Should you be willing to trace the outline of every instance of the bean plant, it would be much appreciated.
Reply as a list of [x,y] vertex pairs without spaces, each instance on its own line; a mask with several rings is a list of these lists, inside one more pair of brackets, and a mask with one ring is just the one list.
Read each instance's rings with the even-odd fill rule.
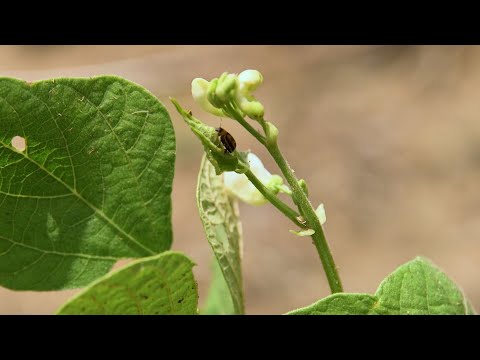
[[[265,149],[278,167],[277,173],[267,170],[258,156],[236,144],[235,137],[222,127],[215,128],[208,125],[189,109],[185,109],[176,99],[170,98],[177,112],[173,117],[180,126],[189,126],[204,153],[199,169],[196,192],[197,206],[204,233],[213,253],[212,279],[207,297],[199,304],[198,288],[193,271],[195,255],[172,251],[172,184],[175,172],[176,145],[174,128],[170,116],[162,102],[141,86],[116,76],[101,76],[90,78],[58,78],[31,83],[14,78],[0,78],[0,285],[11,290],[46,291],[76,289],[81,290],[57,310],[56,314],[145,314],[246,314],[242,270],[243,246],[238,201],[255,206],[269,205],[291,221],[290,236],[311,239],[332,294],[310,305],[289,311],[288,315],[359,314],[474,314],[474,310],[459,287],[429,259],[418,257],[400,266],[383,280],[374,294],[346,292],[322,227],[326,221],[325,206],[309,199],[308,174],[296,174],[278,144],[283,133],[268,119],[263,105],[253,94],[263,81],[263,75],[257,70],[246,70],[238,74],[225,72],[211,81],[196,77],[191,84],[192,96],[202,110],[218,117],[220,123],[237,122]],[[111,272],[112,267],[119,259],[132,259],[126,265]]]

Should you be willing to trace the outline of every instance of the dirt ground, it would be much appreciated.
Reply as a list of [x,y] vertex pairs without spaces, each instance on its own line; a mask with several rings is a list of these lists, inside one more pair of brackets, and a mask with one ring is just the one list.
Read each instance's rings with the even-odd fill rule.
[[[480,311],[480,103],[478,96],[480,85],[480,47],[473,46],[115,46],[0,46],[0,76],[17,77],[29,81],[54,77],[117,74],[145,86],[163,102],[171,114],[177,136],[177,158],[173,197],[174,249],[186,252],[197,264],[194,270],[199,286],[201,304],[208,288],[211,251],[205,239],[195,204],[195,188],[198,169],[202,154],[200,145],[175,112],[167,98],[172,95],[199,115],[200,111],[190,98],[190,81],[196,77],[213,78],[225,71],[238,72],[248,68],[258,69],[264,74],[265,84],[256,92],[266,108],[266,117],[280,128],[280,145],[297,175],[307,180],[314,205],[324,202],[327,214],[326,233],[347,292],[374,292],[382,279],[401,264],[419,255],[427,256],[448,273],[464,290],[476,309]],[[329,294],[328,286],[315,250],[309,239],[296,237],[287,231],[293,227],[272,206],[254,207],[241,204],[244,236],[244,276],[247,313],[252,314],[279,314],[311,303]],[[0,288],[0,314],[50,314],[75,292],[15,292]],[[250,149],[261,157],[272,172],[278,171],[263,149],[237,124],[225,119],[223,125],[234,135],[239,149]],[[207,115],[201,117],[213,125],[219,125],[217,119]]]

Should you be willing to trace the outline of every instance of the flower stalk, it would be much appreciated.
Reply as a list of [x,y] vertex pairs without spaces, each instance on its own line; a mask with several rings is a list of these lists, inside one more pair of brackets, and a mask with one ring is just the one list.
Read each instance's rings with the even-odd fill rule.
[[[268,150],[283,174],[289,186],[283,185],[283,179],[277,175],[271,175],[263,166],[258,158],[254,157],[250,160],[253,154],[249,153],[234,152],[231,157],[217,153],[215,141],[207,136],[212,131],[203,129],[207,125],[200,125],[175,102],[177,109],[204,144],[209,159],[214,165],[218,174],[223,172],[226,187],[231,189],[232,193],[244,201],[253,205],[259,205],[269,202],[296,224],[302,230],[292,232],[299,236],[311,236],[323,266],[332,293],[343,292],[340,278],[321,224],[327,220],[322,203],[315,211],[308,198],[308,191],[305,180],[297,178],[282,154],[278,146],[278,129],[271,123],[264,119],[265,110],[263,105],[254,97],[253,93],[263,82],[263,77],[261,73],[255,70],[247,70],[237,75],[224,73],[218,78],[209,81],[199,78],[192,80],[192,94],[197,103],[206,111],[217,116],[225,116],[237,121]],[[278,192],[289,194],[297,207],[298,213],[278,198]],[[256,130],[244,117],[248,117],[258,123],[262,128],[264,135]],[[192,124],[203,130],[201,134],[198,129],[193,128]]]

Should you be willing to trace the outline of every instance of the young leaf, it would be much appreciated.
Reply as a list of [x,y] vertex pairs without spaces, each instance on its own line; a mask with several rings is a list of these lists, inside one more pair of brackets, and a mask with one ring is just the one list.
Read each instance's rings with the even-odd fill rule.
[[235,314],[231,295],[223,274],[215,257],[212,262],[212,279],[206,302],[201,314],[204,315],[230,315]]
[[222,176],[216,175],[214,167],[207,159],[204,154],[202,161],[197,186],[197,204],[202,222],[209,242],[219,264],[230,292],[236,314],[244,314],[243,284],[242,283],[241,260],[242,243],[241,234],[241,225],[239,218],[238,205],[236,201],[228,196],[224,186]]
[[441,314],[473,314],[473,310],[458,287],[439,269],[428,260],[424,258],[419,257],[401,266],[397,269],[383,281],[374,296],[366,294],[354,294],[344,293],[331,295],[307,307],[289,312],[290,315],[307,314],[384,314],[388,315],[403,314],[428,314],[432,315]]
[[197,314],[197,308],[198,296],[197,287],[192,270],[194,263],[187,257],[180,253],[169,251],[158,255],[136,261],[96,281],[61,307],[56,314],[63,315],[155,315],[178,314]]
[[[172,241],[171,218],[171,195],[175,156],[175,138],[170,118],[163,105],[144,88],[119,77],[102,76],[88,79],[62,78],[31,83],[9,78],[0,78],[0,285],[17,290],[50,290],[81,287],[108,272],[117,259],[122,258],[150,256],[169,249]],[[26,140],[24,149],[11,142],[14,137]]]

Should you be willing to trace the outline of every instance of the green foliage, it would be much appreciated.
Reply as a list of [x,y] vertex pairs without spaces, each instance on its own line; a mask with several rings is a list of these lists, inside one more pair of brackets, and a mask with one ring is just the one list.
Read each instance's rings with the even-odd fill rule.
[[335,293],[307,307],[295,310],[286,314],[291,315],[328,315],[332,314],[337,315],[347,315],[352,314],[365,315],[369,314],[371,310],[374,306],[377,300],[375,296],[367,294],[339,293]]
[[[175,156],[175,136],[169,116],[163,105],[151,94],[142,87],[121,78],[110,75],[86,79],[62,78],[31,83],[9,78],[0,78],[0,284],[11,289],[22,290],[49,290],[82,287],[106,273],[118,258],[142,257],[151,256],[169,249],[172,241],[171,216],[171,195]],[[16,135],[26,139],[27,147],[23,152],[13,147],[11,141]]]
[[473,309],[469,305],[460,289],[439,269],[428,260],[424,258],[419,257],[398,268],[382,282],[375,295],[342,293],[331,295],[307,307],[287,313],[292,315],[345,314],[383,314],[388,315],[409,314],[413,315],[418,314],[430,315],[447,314],[459,315],[473,313]]
[[[194,263],[183,254],[169,251],[172,243],[171,196],[175,157],[175,135],[169,115],[163,105],[143,87],[113,75],[85,79],[63,78],[30,83],[10,78],[0,78],[0,285],[15,290],[55,290],[88,286],[58,310],[59,314],[198,314],[198,291],[192,270]],[[237,201],[227,193],[221,173],[228,171],[244,173],[258,191],[301,229],[292,233],[302,236],[311,236],[323,265],[333,294],[309,306],[287,313],[294,315],[347,314],[475,314],[474,309],[454,282],[427,259],[419,257],[399,267],[381,283],[375,295],[344,293],[338,273],[320,224],[325,217],[322,203],[315,212],[311,205],[305,181],[298,179],[278,148],[278,128],[263,119],[264,107],[251,94],[264,80],[257,70],[247,70],[238,75],[225,73],[211,82],[198,78],[192,82],[193,97],[207,111],[236,120],[268,150],[287,180],[288,188],[278,176],[264,185],[250,170],[246,152],[225,151],[216,129],[203,123],[171,99],[180,115],[201,142],[205,150],[197,183],[197,204],[207,239],[215,255],[210,290],[202,314],[245,314],[242,273],[242,233]],[[122,258],[141,258],[118,270],[107,274],[115,262]],[[277,198],[279,190],[291,195],[298,212]],[[266,134],[261,134],[244,119],[244,114],[258,121]],[[25,139],[26,147],[17,147],[13,139]],[[224,134],[224,144],[234,142]]]
[[212,262],[212,279],[207,299],[204,307],[200,314],[204,315],[231,315],[235,313],[232,300],[229,289],[216,258]]
[[241,265],[242,248],[241,227],[237,201],[229,197],[224,186],[222,176],[216,175],[214,167],[204,155],[202,161],[197,186],[197,204],[206,235],[216,257],[229,289],[232,298],[234,309],[236,314],[244,314],[244,308],[243,287]]
[[180,253],[168,251],[158,255],[136,261],[98,280],[69,301],[57,313],[61,315],[73,315],[77,314],[100,315],[140,315],[197,314],[198,293],[192,270],[194,263],[188,258]]

